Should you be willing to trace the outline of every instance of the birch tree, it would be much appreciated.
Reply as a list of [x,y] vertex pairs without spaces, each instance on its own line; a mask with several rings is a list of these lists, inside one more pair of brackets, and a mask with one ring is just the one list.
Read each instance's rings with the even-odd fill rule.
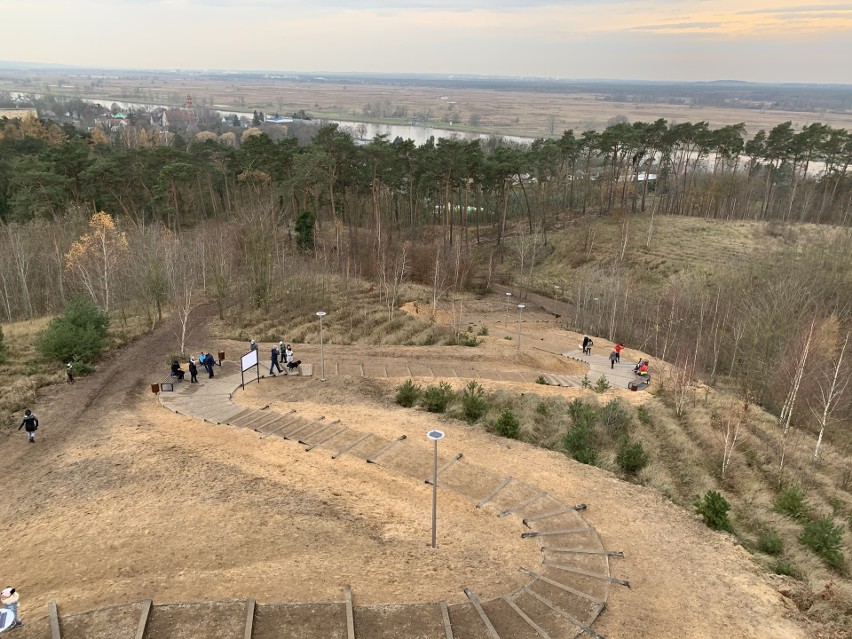
[[851,334],[847,333],[837,358],[833,373],[829,375],[828,384],[820,383],[820,411],[815,411],[817,416],[820,429],[813,457],[814,462],[818,461],[826,427],[830,417],[836,408],[849,383],[848,374],[841,379],[841,372],[846,348]]
[[109,312],[114,282],[118,265],[128,252],[128,244],[125,233],[118,230],[114,221],[108,213],[96,212],[89,220],[89,232],[73,243],[70,249],[65,255],[66,269],[75,273],[95,303],[99,305],[105,312]]
[[179,346],[181,355],[186,352],[186,340],[189,330],[189,322],[191,314],[197,303],[196,289],[198,285],[198,274],[192,258],[192,252],[188,250],[183,242],[175,240],[169,243],[166,262],[168,270],[174,305],[179,324],[178,329]]

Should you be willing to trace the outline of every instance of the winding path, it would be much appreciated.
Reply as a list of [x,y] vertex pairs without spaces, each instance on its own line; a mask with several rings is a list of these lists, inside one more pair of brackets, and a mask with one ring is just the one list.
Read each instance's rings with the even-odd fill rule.
[[[61,617],[55,605],[51,609],[51,634],[35,632],[26,636],[73,639],[104,636],[143,639],[215,637],[266,639],[281,637],[356,639],[499,639],[601,637],[591,627],[604,609],[612,585],[629,585],[611,574],[611,559],[622,555],[606,549],[595,529],[581,516],[586,505],[561,503],[543,488],[467,463],[461,454],[439,460],[439,487],[467,498],[473,508],[483,508],[498,517],[511,517],[517,524],[518,534],[541,547],[540,565],[519,568],[528,577],[523,587],[488,601],[480,601],[475,592],[464,587],[467,603],[448,605],[444,602],[358,606],[357,594],[346,588],[338,601],[295,604],[257,604],[253,602],[216,602],[156,605],[148,601]],[[402,436],[392,441],[347,426],[344,418],[247,408],[234,404],[231,397],[240,384],[240,373],[233,364],[225,363],[217,377],[202,385],[178,384],[174,393],[160,393],[160,403],[169,410],[212,423],[257,431],[260,438],[278,437],[313,454],[326,453],[326,464],[346,454],[420,482],[432,474],[432,449],[412,444]],[[109,634],[98,634],[109,627]]]

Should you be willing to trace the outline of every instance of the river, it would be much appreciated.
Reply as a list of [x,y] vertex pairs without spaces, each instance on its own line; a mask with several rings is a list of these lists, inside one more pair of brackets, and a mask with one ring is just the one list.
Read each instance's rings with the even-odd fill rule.
[[[467,140],[487,140],[493,135],[499,135],[502,139],[520,144],[530,144],[534,138],[518,136],[452,130],[414,124],[406,125],[372,123],[366,122],[323,119],[317,119],[315,122],[337,124],[352,135],[353,139],[361,139],[360,130],[363,130],[363,140],[371,140],[377,135],[387,134],[390,141],[398,137],[412,140],[419,146],[427,142],[430,137],[438,138],[457,138]],[[78,99],[94,104],[100,104],[108,109],[113,103],[122,109],[138,109],[171,108],[175,107],[162,104],[115,100],[82,96]],[[213,106],[214,110],[226,117],[234,115],[251,118],[255,112],[245,111],[238,111]],[[11,92],[12,97],[31,97],[37,99],[43,97],[40,93],[31,93]]]

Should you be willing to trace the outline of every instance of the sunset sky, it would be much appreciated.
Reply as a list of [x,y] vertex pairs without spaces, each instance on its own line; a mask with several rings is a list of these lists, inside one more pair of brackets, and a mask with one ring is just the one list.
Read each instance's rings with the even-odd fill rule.
[[521,76],[663,80],[709,80],[728,79],[770,82],[813,82],[852,83],[852,4],[795,0],[654,0],[647,2],[611,0],[454,0],[299,0],[0,0],[0,60],[155,69],[210,69],[282,71],[452,73]]

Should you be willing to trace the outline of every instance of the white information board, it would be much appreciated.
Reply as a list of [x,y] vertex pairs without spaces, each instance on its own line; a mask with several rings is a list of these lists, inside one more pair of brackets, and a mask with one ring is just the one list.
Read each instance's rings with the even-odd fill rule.
[[243,372],[257,365],[258,363],[258,353],[256,350],[252,350],[247,353],[241,357],[241,369]]
[[12,627],[15,621],[15,616],[10,609],[4,608],[0,608],[0,633]]

